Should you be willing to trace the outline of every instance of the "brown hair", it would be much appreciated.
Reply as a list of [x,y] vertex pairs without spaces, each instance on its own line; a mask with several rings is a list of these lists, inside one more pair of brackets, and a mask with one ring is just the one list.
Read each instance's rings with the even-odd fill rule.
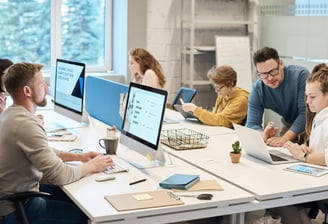
[[222,84],[228,87],[235,87],[237,82],[237,73],[231,66],[225,65],[217,67],[215,66],[214,66],[208,71],[207,76],[210,80],[212,82],[216,84]]
[[0,92],[5,92],[5,90],[2,79],[5,72],[8,67],[9,67],[14,63],[11,60],[7,59],[0,58]]
[[256,51],[253,56],[253,62],[255,66],[259,63],[264,62],[270,59],[272,59],[276,61],[277,62],[279,62],[279,55],[276,49],[268,47],[263,47],[263,48]]
[[35,64],[23,62],[21,63],[17,63],[10,66],[4,76],[4,82],[7,92],[14,98],[18,95],[21,89],[25,86],[29,86],[31,85],[34,78],[34,75],[42,69],[43,65],[39,64]]
[[159,62],[146,50],[141,48],[136,48],[129,51],[129,54],[140,66],[141,71],[143,74],[149,69],[153,70],[157,76],[159,81],[159,85],[163,88],[166,82],[162,67],[161,66]]
[[[320,89],[323,94],[327,93],[328,91],[328,66],[324,63],[320,63],[314,67],[311,73],[308,77],[306,81],[306,83],[320,82]],[[306,103],[306,118],[305,137],[305,142],[308,142],[311,131],[312,126],[314,117],[316,113],[315,112],[311,112],[308,105]],[[305,99],[306,101],[306,97],[305,95]]]

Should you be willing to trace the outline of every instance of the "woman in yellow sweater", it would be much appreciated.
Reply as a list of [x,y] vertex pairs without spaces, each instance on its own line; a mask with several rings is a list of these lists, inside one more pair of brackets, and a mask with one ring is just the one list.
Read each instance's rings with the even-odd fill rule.
[[217,94],[218,95],[216,101],[215,106],[212,112],[197,106],[192,103],[184,103],[182,106],[183,110],[187,112],[190,111],[194,113],[194,114],[203,124],[215,126],[224,126],[232,129],[232,123],[244,124],[247,115],[248,103],[248,97],[249,93],[245,90],[236,86],[237,80],[237,74],[235,70],[230,66],[225,65],[218,67],[215,66],[208,71],[207,75],[209,79],[212,83]]

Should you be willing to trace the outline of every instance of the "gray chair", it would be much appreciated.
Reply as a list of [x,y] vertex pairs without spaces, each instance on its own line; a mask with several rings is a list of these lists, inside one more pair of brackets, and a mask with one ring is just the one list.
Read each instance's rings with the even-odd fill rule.
[[31,223],[29,221],[27,212],[24,206],[24,204],[26,200],[34,197],[38,197],[49,196],[50,194],[43,192],[21,192],[15,194],[2,197],[0,200],[5,200],[13,202],[14,204],[16,216],[17,223],[22,224],[27,224]]
[[315,219],[320,211],[324,214],[324,220],[322,224],[328,224],[328,203],[325,202],[327,201],[314,201],[316,202],[306,203],[306,205],[309,205],[305,207],[310,207],[310,211],[309,211],[308,215],[311,219]]

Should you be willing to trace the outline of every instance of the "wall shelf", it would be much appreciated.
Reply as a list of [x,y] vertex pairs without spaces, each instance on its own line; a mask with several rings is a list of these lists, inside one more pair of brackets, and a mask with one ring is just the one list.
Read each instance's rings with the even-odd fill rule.
[[234,0],[230,1],[218,0],[182,0],[181,39],[182,53],[181,80],[181,84],[192,88],[196,85],[208,85],[209,82],[206,76],[208,69],[216,64],[215,55],[216,48],[215,43],[215,35],[230,36],[250,36],[251,42],[251,52],[258,48],[258,2],[253,0]]

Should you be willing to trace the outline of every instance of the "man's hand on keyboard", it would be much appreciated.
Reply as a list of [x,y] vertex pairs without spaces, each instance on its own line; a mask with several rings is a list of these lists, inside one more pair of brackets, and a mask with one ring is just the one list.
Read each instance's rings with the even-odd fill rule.
[[93,151],[89,151],[89,152],[79,154],[80,159],[79,160],[79,161],[84,162],[84,163],[89,161],[99,155],[101,155],[101,153]]
[[107,168],[104,172],[107,174],[111,174],[123,172],[128,172],[128,168],[127,168],[124,166],[118,163],[115,163],[115,165],[107,167]]
[[95,173],[104,171],[107,167],[112,166],[115,164],[109,155],[105,155],[99,154],[99,155],[90,160],[82,165],[82,169],[81,169],[83,177],[84,176],[90,173]]

